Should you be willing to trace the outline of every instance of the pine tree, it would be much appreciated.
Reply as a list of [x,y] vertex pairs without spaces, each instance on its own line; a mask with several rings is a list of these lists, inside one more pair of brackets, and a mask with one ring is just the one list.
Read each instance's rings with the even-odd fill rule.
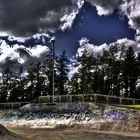
[[93,60],[94,60],[92,56],[87,56],[84,52],[83,54],[80,58],[80,62],[81,66],[79,70],[79,90],[80,94],[90,94],[88,93],[93,92],[92,81],[93,79],[91,78],[93,78],[91,70],[92,70]]
[[2,86],[0,98],[1,101],[4,102],[8,101],[9,99],[10,94],[11,90],[11,79],[13,74],[11,70],[8,68],[7,68],[3,70],[2,73]]
[[17,77],[19,80],[17,84],[18,84],[18,88],[17,86],[18,89],[17,90],[19,94],[18,97],[19,95],[19,101],[24,102],[24,101],[28,101],[26,98],[27,92],[26,94],[26,89],[27,81],[26,77],[22,75],[24,74],[23,67],[20,67],[19,72],[17,74],[18,77]]
[[[46,80],[47,84],[46,92],[48,95],[52,95],[52,81],[53,67],[53,60],[52,56],[53,58],[51,51],[47,56],[45,61],[44,64],[45,71],[47,82]],[[55,78],[56,80],[56,72],[54,69],[55,74],[54,72]]]
[[129,47],[127,51],[126,52],[125,58],[123,66],[123,78],[124,82],[125,94],[126,97],[134,97],[136,93],[136,82],[138,78],[138,62],[134,53],[134,51],[132,47]]
[[70,78],[69,83],[69,93],[74,95],[75,94],[80,94],[79,87],[79,73],[74,73],[72,77]]
[[62,95],[64,95],[68,93],[67,89],[68,79],[68,74],[69,70],[68,67],[69,61],[66,55],[66,53],[64,50],[61,55],[58,57],[56,66],[57,70],[57,82],[56,80],[57,84],[57,94]]
[[45,84],[45,77],[43,76],[42,69],[42,65],[40,62],[36,64],[32,64],[28,70],[28,74],[27,79],[29,86],[28,85],[27,92],[28,92],[26,96],[26,97],[28,100],[32,100],[38,97],[38,96],[42,96],[41,95],[44,90]]
[[20,67],[19,72],[17,73],[13,73],[11,80],[11,90],[9,98],[9,101],[13,102],[24,101],[24,98],[21,97],[24,97],[24,87],[25,86],[21,85],[22,81],[21,76],[23,72],[23,67]]
[[137,55],[138,67],[137,66],[138,71],[137,69],[138,73],[137,72],[138,76],[138,79],[136,89],[135,99],[136,98],[140,99],[140,72],[139,74],[140,70],[140,51]]
[[101,60],[104,66],[105,65],[106,65],[104,69],[104,74],[105,82],[104,80],[105,93],[110,95],[119,96],[120,96],[120,92],[122,89],[122,84],[121,86],[122,81],[121,77],[122,65],[121,67],[122,63],[122,59],[124,55],[124,47],[121,47],[122,52],[119,52],[119,50],[117,44],[114,44],[110,46],[108,50],[104,50],[103,53],[102,59]]

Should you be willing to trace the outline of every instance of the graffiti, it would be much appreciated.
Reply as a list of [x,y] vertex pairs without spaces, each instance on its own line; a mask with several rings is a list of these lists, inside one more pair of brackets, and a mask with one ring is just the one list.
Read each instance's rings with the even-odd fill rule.
[[73,111],[73,110],[76,111],[80,111],[81,109],[81,105],[78,103],[68,103],[65,107],[66,110]]
[[58,120],[56,119],[63,120],[75,120],[79,121],[86,120],[84,121],[95,120],[110,120],[123,121],[132,120],[136,121],[137,124],[140,124],[140,111],[129,110],[117,108],[116,107],[104,106],[100,104],[92,104],[88,105],[84,103],[66,103],[68,104],[54,105],[43,105],[41,104],[29,106],[26,105],[25,107],[20,109],[15,112],[11,112],[0,116],[4,117],[8,119],[18,118],[30,120],[38,118],[42,118],[41,119],[45,118],[49,120],[49,119],[53,119]]
[[[128,116],[126,111],[118,109],[114,107],[106,107],[101,104],[95,105],[91,104],[89,105],[82,103],[66,103],[68,104],[56,105],[52,105],[40,104],[28,106],[26,104],[26,108],[22,108],[19,114],[21,114],[25,113],[25,114],[30,112],[34,112],[34,114],[38,114],[36,113],[40,112],[39,115],[42,114],[41,116],[46,116],[45,113],[54,113],[63,114],[65,118],[71,118],[71,117],[68,113],[86,113],[86,117],[85,116],[80,114],[78,117],[74,117],[73,115],[72,118],[80,118],[80,115],[81,115],[81,118],[87,118],[85,119],[87,120],[95,118],[95,119],[114,120],[124,120],[128,119],[129,114]],[[131,114],[134,114],[132,111]],[[130,112],[129,113],[130,115]],[[75,115],[77,116],[76,114]]]
[[126,120],[127,118],[127,117],[122,111],[115,109],[113,109],[107,112],[104,112],[102,117],[105,119],[118,120]]
[[74,112],[74,111],[77,112],[81,112],[88,111],[88,106],[84,105],[86,104],[76,103],[69,103],[64,106],[65,111]]

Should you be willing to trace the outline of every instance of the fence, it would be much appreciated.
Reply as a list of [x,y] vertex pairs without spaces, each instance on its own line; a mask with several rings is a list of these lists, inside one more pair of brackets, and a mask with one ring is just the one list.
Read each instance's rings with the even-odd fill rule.
[[[140,104],[140,99],[134,99],[130,98],[118,97],[108,95],[94,94],[81,94],[77,95],[56,95],[54,96],[55,102],[60,103],[77,102],[92,102],[99,103],[112,104],[129,105],[135,105]],[[0,109],[16,109],[21,107],[27,104],[29,104],[29,102],[16,102],[12,103],[0,103]],[[36,99],[31,102],[32,103],[48,103],[46,104],[52,103],[53,99],[53,96],[47,95],[49,96],[40,96]]]
[[[59,103],[74,102],[93,102],[100,103],[113,104],[117,104],[132,105],[140,104],[140,99],[134,99],[130,98],[118,97],[108,95],[94,94],[90,94],[84,95],[86,94],[81,94],[79,95],[56,95],[54,96],[55,102]],[[35,101],[34,99],[33,103],[51,103],[53,99],[53,96],[49,96],[49,95],[47,96],[39,96]]]
[[29,104],[29,102],[9,102],[5,103],[0,103],[0,109],[16,109],[21,107],[27,104]]

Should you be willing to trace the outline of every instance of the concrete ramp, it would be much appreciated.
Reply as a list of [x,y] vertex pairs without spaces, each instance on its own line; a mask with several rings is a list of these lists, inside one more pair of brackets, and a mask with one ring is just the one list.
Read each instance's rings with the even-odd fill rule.
[[11,132],[3,126],[1,124],[0,127],[0,140],[27,140]]

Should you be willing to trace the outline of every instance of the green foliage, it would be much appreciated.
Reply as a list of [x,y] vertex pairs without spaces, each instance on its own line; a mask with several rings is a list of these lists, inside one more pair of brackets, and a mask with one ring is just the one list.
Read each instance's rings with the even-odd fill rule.
[[[62,95],[75,94],[74,100],[82,100],[75,97],[79,94],[88,94],[101,93],[99,94],[118,96],[125,97],[136,98],[140,99],[140,86],[138,86],[138,80],[140,76],[140,52],[136,56],[132,47],[127,48],[123,45],[119,50],[116,43],[109,48],[103,51],[103,55],[101,56],[94,57],[94,55],[90,55],[85,51],[81,57],[77,58],[75,66],[76,72],[69,78],[69,70],[70,62],[67,57],[65,51],[59,56],[55,56],[54,63],[55,87],[55,94]],[[0,102],[4,102],[8,101],[10,102],[25,101],[30,101],[37,98],[37,97],[42,95],[44,96],[48,95],[52,95],[52,87],[53,61],[53,57],[51,51],[46,58],[47,59],[43,62],[31,64],[28,70],[26,71],[27,75],[25,77],[24,74],[25,72],[22,67],[19,70],[19,72],[15,73],[8,69],[3,70],[0,85]]]
[[69,81],[69,93],[72,94],[80,94],[80,90],[79,87],[80,89],[79,84],[79,74],[78,73],[74,73],[70,80]]
[[68,74],[69,70],[68,67],[69,61],[66,55],[66,53],[64,50],[57,60],[56,69],[57,67],[57,81],[56,79],[57,87],[57,94],[62,95],[64,95],[68,93],[67,89],[68,79]]
[[126,97],[135,97],[136,91],[136,82],[138,78],[138,62],[134,53],[134,51],[132,47],[129,47],[127,51],[126,52],[125,58],[123,64],[122,73],[123,71],[123,78],[124,82],[125,94]]
[[91,56],[86,56],[86,55],[84,52],[82,56],[79,60],[80,60],[81,68],[80,66],[78,73],[79,71],[79,90],[80,94],[89,94],[87,93],[92,92],[93,88],[92,87],[93,76],[92,76],[93,74],[91,70],[92,70],[92,66],[94,66],[94,58]]

